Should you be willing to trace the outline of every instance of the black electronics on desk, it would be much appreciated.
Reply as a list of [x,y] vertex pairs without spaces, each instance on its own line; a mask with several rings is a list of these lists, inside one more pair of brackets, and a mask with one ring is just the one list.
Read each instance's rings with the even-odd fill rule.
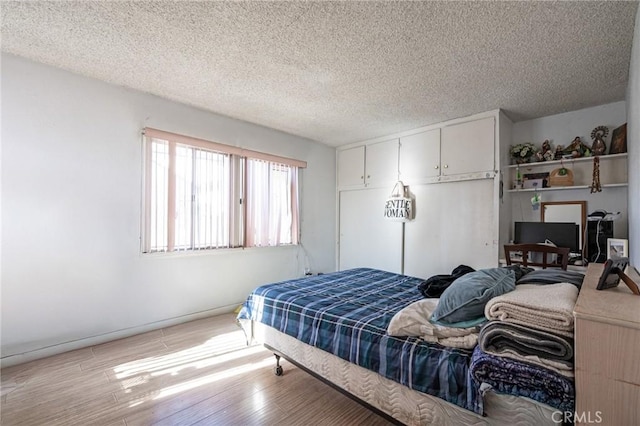
[[[518,244],[533,243],[543,243],[548,240],[558,247],[568,247],[571,253],[580,253],[579,240],[579,227],[576,223],[564,222],[515,222],[514,235],[514,243]],[[605,249],[606,247],[606,239],[605,241]]]
[[604,263],[607,259],[607,238],[613,238],[613,220],[594,220],[590,219],[587,223],[587,250],[586,257],[589,262],[594,263]]

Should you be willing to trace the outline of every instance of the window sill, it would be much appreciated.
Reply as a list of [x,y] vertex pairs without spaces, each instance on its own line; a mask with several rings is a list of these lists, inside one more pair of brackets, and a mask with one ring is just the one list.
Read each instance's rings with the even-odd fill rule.
[[225,248],[216,249],[196,250],[183,251],[165,252],[139,253],[142,258],[157,259],[176,258],[191,257],[213,256],[224,255],[233,255],[245,252],[256,252],[262,250],[267,250],[271,251],[276,250],[291,250],[296,249],[301,246],[298,244],[289,244],[289,245],[254,247],[247,247]]

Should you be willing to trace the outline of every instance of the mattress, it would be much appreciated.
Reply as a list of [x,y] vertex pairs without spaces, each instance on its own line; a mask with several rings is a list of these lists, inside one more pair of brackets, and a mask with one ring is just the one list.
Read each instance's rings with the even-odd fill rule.
[[411,303],[424,298],[418,289],[421,279],[368,268],[361,268],[261,286],[251,293],[237,318],[250,320],[265,324],[304,343],[332,354],[345,361],[356,365],[413,390],[428,394],[476,413],[482,414],[482,400],[478,387],[468,372],[472,354],[470,350],[448,348],[413,337],[394,337],[387,334],[388,324],[397,312]]
[[[487,391],[484,395],[484,417],[438,398],[406,387],[365,368],[353,364],[327,352],[313,347],[262,323],[244,320],[246,326],[255,340],[266,345],[305,368],[311,371],[367,404],[385,413],[407,425],[440,425],[444,426],[459,425],[533,425],[540,426],[560,424],[561,416],[556,409],[526,398],[509,395],[502,395]],[[282,380],[286,380],[286,367]]]

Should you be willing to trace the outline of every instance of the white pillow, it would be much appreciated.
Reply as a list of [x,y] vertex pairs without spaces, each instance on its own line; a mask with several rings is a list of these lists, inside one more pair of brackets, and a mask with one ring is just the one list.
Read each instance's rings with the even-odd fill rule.
[[412,336],[421,337],[426,340],[431,340],[430,337],[443,338],[460,337],[479,332],[479,327],[475,326],[467,328],[451,327],[435,324],[430,322],[431,316],[439,301],[438,297],[437,298],[424,299],[414,302],[397,312],[390,322],[387,331],[388,334],[394,336]]
[[422,336],[421,326],[429,324],[429,320],[433,311],[437,305],[439,299],[423,299],[412,303],[396,313],[389,324],[387,331],[389,335],[398,336]]

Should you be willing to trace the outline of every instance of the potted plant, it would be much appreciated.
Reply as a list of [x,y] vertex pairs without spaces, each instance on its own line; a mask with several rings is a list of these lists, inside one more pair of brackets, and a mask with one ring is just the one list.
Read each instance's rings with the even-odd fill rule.
[[536,152],[535,146],[531,143],[527,142],[527,143],[518,144],[510,148],[510,153],[516,164],[528,163]]

